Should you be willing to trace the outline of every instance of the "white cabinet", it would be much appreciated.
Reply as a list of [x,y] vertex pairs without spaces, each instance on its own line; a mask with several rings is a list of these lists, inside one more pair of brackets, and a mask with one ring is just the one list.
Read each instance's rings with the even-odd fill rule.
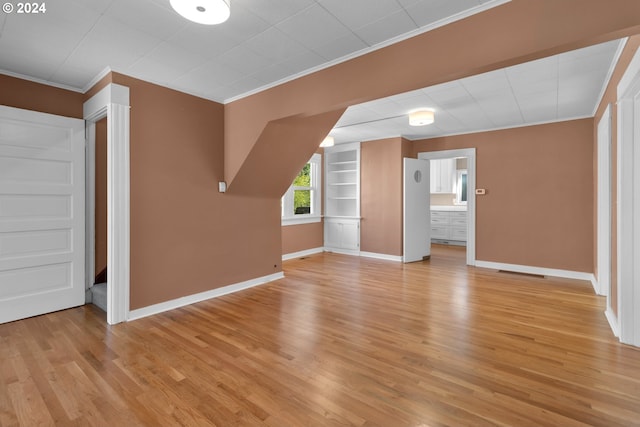
[[456,159],[452,158],[453,159],[442,159],[430,160],[430,177],[431,193],[454,193],[454,185],[456,178]]
[[360,235],[359,231],[360,223],[360,143],[338,145],[325,149],[325,216],[324,233],[325,247],[329,250],[341,251],[350,253],[359,251]]
[[457,244],[461,245],[465,243],[467,239],[467,211],[462,211],[431,210],[431,239],[436,242],[443,241],[453,244]]
[[352,251],[359,251],[359,242],[360,238],[359,231],[360,223],[359,219],[337,218],[326,218],[324,223],[325,231],[325,246],[329,249]]

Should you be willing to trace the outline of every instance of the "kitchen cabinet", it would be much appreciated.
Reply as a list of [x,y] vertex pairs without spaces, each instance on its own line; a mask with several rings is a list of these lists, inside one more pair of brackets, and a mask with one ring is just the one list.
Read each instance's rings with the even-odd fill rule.
[[447,243],[461,245],[465,245],[467,240],[467,212],[459,210],[431,210],[431,238],[433,243]]
[[430,179],[431,193],[455,193],[454,186],[456,178],[456,159],[452,158],[453,159],[442,159],[430,160]]

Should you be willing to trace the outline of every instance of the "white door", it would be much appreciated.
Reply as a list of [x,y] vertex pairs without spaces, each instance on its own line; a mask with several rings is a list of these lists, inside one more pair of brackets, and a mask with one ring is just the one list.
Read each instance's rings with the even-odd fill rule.
[[0,106],[0,324],[15,320],[85,304],[84,270],[84,206],[84,121],[80,120]]
[[410,262],[421,261],[430,254],[431,239],[430,232],[431,225],[430,214],[430,179],[429,161],[417,159],[405,158],[404,163],[403,196],[403,259],[405,263]]

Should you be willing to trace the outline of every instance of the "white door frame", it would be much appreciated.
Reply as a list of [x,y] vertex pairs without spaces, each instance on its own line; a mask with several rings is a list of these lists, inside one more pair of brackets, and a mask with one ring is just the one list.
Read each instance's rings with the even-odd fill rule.
[[458,157],[466,157],[468,162],[467,167],[467,232],[466,263],[468,265],[475,266],[476,262],[476,239],[475,228],[476,220],[476,200],[475,196],[476,182],[476,148],[468,148],[466,149],[459,149],[438,151],[424,152],[418,153],[418,159],[432,160],[437,159],[442,159]]
[[611,121],[610,106],[608,104],[597,127],[597,285],[595,290],[597,294],[607,296],[607,313],[611,310],[610,304],[611,262]]
[[640,51],[638,49],[617,87],[618,105],[618,124],[617,159],[618,163],[617,176],[618,189],[617,193],[618,205],[617,215],[618,223],[617,233],[618,243],[617,247],[618,261],[618,316],[620,327],[620,340],[624,343],[640,346],[640,262],[634,262],[640,255],[640,171],[633,165],[640,165]]
[[[92,187],[87,187],[87,192],[95,193],[95,123],[103,118],[107,117],[107,267],[108,275],[107,298],[107,323],[116,324],[127,320],[130,309],[130,171],[130,111],[129,88],[115,84],[109,84],[86,102],[83,107],[83,116],[86,121],[89,145],[87,156],[87,165]],[[87,276],[87,280],[93,282],[94,276],[95,227],[93,218],[95,214],[95,194],[87,198],[87,218],[91,221],[93,229],[87,235],[87,263],[91,276]]]

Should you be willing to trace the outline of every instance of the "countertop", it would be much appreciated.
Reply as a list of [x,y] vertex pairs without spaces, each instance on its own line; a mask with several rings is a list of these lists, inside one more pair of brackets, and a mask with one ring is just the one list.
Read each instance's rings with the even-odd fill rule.
[[437,205],[433,205],[429,208],[433,211],[467,211],[467,206],[463,205],[455,206]]

